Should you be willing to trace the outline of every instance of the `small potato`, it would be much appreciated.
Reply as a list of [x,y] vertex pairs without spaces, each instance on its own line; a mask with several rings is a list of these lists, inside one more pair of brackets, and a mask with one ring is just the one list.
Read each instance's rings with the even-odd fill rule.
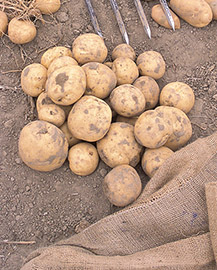
[[74,137],[71,133],[68,128],[67,122],[65,122],[61,127],[60,125],[60,130],[63,132],[67,139],[68,143],[70,147],[78,143],[79,141],[80,143],[80,140]]
[[33,22],[29,21],[22,20],[20,19],[14,18],[9,22],[8,27],[8,34],[9,38],[13,43],[18,44],[23,44],[28,43],[33,40],[36,36],[37,32],[36,28]]
[[[152,9],[151,16],[155,22],[156,22],[160,25],[166,28],[172,29],[172,28],[168,22],[167,18],[163,10],[161,5],[159,4],[158,4],[152,7]],[[170,11],[175,24],[175,29],[180,29],[180,21],[176,14],[171,10]]]
[[134,61],[133,62],[130,58],[122,57],[118,57],[118,59],[117,57],[113,63],[112,68],[112,69],[116,75],[117,79],[117,83],[118,85],[127,84],[131,84],[138,78],[139,74],[138,68],[137,67]]
[[140,115],[138,119],[135,124],[134,133],[137,141],[142,145],[148,148],[158,148],[164,145],[167,141],[172,133],[172,126],[163,118],[159,116],[157,112],[153,110],[149,110]]
[[69,166],[72,172],[78,175],[85,176],[89,175],[95,171],[98,165],[99,159],[99,157],[96,149],[92,144],[88,143],[78,143],[70,148],[68,158],[69,162]]
[[119,57],[125,57],[129,58],[134,61],[135,61],[136,55],[135,51],[134,50],[130,45],[123,43],[124,44],[120,44],[113,49],[112,54],[112,59],[114,60]]
[[40,10],[42,14],[51,14],[56,12],[60,8],[61,4],[60,0],[35,0],[34,7],[35,7]]
[[113,90],[110,96],[110,102],[113,109],[119,114],[126,117],[132,117],[138,115],[144,111],[145,107],[146,101],[144,96],[140,90],[134,86],[129,84],[124,84],[119,86]]
[[216,20],[217,20],[217,0],[205,0],[209,5],[211,7],[213,14],[213,19]]
[[159,99],[160,91],[159,87],[157,83],[152,77],[146,76],[141,76],[135,81],[133,85],[139,89],[143,94],[145,98],[146,102],[146,108],[144,109],[148,110],[154,108],[157,104]]
[[33,97],[37,97],[39,94],[45,90],[45,86],[47,78],[47,69],[42,65],[38,63],[34,63],[29,65],[24,68],[21,74],[21,86],[24,92],[29,95]]
[[51,63],[49,66],[47,74],[48,76],[54,71],[57,69],[58,69],[64,66],[78,65],[77,61],[71,57],[69,56],[60,56],[62,57],[55,58]]
[[92,95],[102,99],[106,98],[116,86],[117,82],[117,79],[115,74],[110,68],[103,64],[95,62],[90,62],[86,64],[82,66],[82,67],[85,72],[87,81],[87,85],[85,93],[87,95]]
[[44,52],[44,53],[41,58],[41,64],[48,68],[53,60],[62,56],[67,56],[72,57],[72,53],[70,49],[62,46],[56,46],[58,47],[53,47]]
[[85,96],[78,100],[74,105],[68,116],[68,127],[73,136],[79,139],[91,142],[97,141],[104,137],[108,131],[110,127],[112,118],[112,113],[110,108],[107,103],[100,99],[96,97],[92,96]]
[[35,170],[42,171],[51,171],[58,168],[62,166],[66,159],[68,154],[68,143],[66,138],[62,131],[54,125],[44,121],[37,120],[29,123],[22,130],[20,134],[19,141],[19,154],[22,160],[26,165]]
[[144,171],[150,178],[153,177],[156,172],[159,168],[164,162],[167,159],[174,153],[170,148],[163,146],[162,147],[155,149],[150,149],[146,148],[144,155],[143,155],[141,164]]
[[167,84],[162,90],[160,96],[160,105],[166,106],[170,106],[175,107],[181,110],[187,114],[192,108],[194,106],[195,98],[194,93],[191,87],[184,83],[180,82],[174,82]]
[[135,124],[138,118],[137,116],[135,117],[130,117],[132,118],[121,116],[122,115],[117,115],[116,122],[122,122],[127,123],[133,126],[135,126]]
[[38,119],[41,120],[46,121],[55,125],[58,127],[59,127],[64,123],[66,118],[64,110],[59,107],[59,106],[55,104],[52,104],[44,106],[39,110],[38,111]]
[[111,69],[112,69],[113,62],[107,61],[108,62],[104,62],[104,66],[105,65]]
[[114,205],[119,207],[123,207],[135,201],[140,194],[142,189],[141,179],[135,169],[128,165],[121,165],[116,167],[109,172],[104,179],[102,186],[105,194],[109,201]]
[[0,37],[5,33],[6,33],[7,28],[8,24],[8,18],[5,12],[1,11],[0,12]]
[[124,164],[128,164],[134,167],[139,163],[140,159],[140,155],[143,147],[136,142],[133,131],[133,126],[129,124],[121,122],[115,122],[117,123],[112,123],[110,128],[108,132],[105,137],[97,142],[97,149],[100,157],[108,166],[112,168]]
[[81,67],[74,65],[70,66],[65,66],[56,70],[50,74],[48,78],[46,88],[48,95],[54,103],[61,105],[70,105],[74,103],[84,94],[86,87],[86,77],[85,73]]
[[139,55],[137,59],[137,63],[139,71],[141,75],[149,76],[155,79],[159,79],[163,76],[165,72],[166,66],[165,62],[161,54],[155,51],[145,51],[145,52]]
[[106,57],[107,57],[108,51],[103,39],[98,35],[96,34],[90,33],[86,33],[88,34],[83,34],[77,37],[74,41],[72,45],[72,49],[74,58],[78,61],[79,64],[84,64],[90,62],[97,62],[101,63],[105,61]]

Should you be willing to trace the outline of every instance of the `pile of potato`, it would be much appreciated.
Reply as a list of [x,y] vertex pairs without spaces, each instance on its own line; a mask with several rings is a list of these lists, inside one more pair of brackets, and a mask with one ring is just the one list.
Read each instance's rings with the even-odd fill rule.
[[19,154],[24,163],[31,168],[40,171],[50,171],[60,167],[68,157],[69,167],[73,173],[84,176],[93,173],[96,169],[100,159],[112,169],[105,178],[103,182],[103,189],[110,202],[117,206],[125,206],[134,201],[140,195],[142,186],[140,178],[135,169],[140,162],[144,171],[148,176],[152,177],[167,158],[175,151],[187,143],[193,133],[190,121],[186,115],[193,107],[195,98],[192,89],[186,84],[182,82],[170,82],[160,91],[157,81],[164,75],[166,67],[165,62],[161,54],[155,51],[145,51],[137,57],[132,47],[126,44],[119,44],[112,52],[112,62],[105,62],[108,51],[102,38],[95,34],[90,33],[81,35],[75,39],[72,45],[72,51],[68,48],[60,46],[48,49],[41,57],[41,63],[33,63],[24,68],[21,75],[21,85],[24,92],[33,97],[37,97],[36,106],[39,120],[31,122],[22,129],[19,140]]

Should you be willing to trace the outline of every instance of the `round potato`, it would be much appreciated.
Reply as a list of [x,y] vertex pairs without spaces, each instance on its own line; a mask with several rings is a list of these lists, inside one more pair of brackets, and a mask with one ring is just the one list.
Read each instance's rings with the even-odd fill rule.
[[54,71],[60,68],[65,66],[78,65],[77,61],[73,58],[69,56],[60,56],[62,57],[55,58],[51,63],[49,66],[47,73],[48,76]]
[[65,122],[61,127],[60,125],[60,130],[63,132],[67,139],[68,143],[70,147],[78,143],[79,141],[80,143],[80,140],[74,137],[71,133],[68,128],[67,122]]
[[27,21],[15,18],[14,18],[9,22],[8,27],[8,34],[9,38],[13,43],[18,44],[23,44],[28,43],[34,39],[36,37],[37,31],[35,26],[34,23],[29,20]]
[[104,41],[99,35],[91,33],[86,33],[88,34],[83,34],[77,37],[74,41],[72,45],[72,50],[74,58],[78,61],[79,64],[84,64],[90,62],[97,62],[102,63],[106,59],[108,52],[107,48],[104,42]]
[[211,7],[213,14],[213,19],[216,20],[217,20],[217,0],[205,0],[209,5]]
[[160,96],[160,105],[166,106],[170,106],[175,107],[181,110],[186,113],[187,113],[191,110],[194,105],[195,99],[194,93],[191,87],[184,83],[180,82],[174,82],[167,84],[162,90]]
[[5,12],[1,11],[0,12],[0,37],[6,32],[8,24],[8,18]]
[[41,58],[41,64],[48,68],[51,63],[53,60],[62,56],[67,56],[72,57],[72,53],[70,49],[62,46],[56,46],[58,47],[53,47],[44,52],[44,53]]
[[138,68],[141,75],[149,76],[155,79],[159,79],[163,76],[165,72],[166,66],[165,62],[161,54],[155,51],[146,51],[144,52],[138,56],[137,61]]
[[149,110],[140,115],[138,119],[135,124],[134,133],[137,141],[142,145],[148,148],[158,148],[164,145],[167,141],[172,133],[172,128],[171,124],[163,118],[159,116],[157,112],[153,110]]
[[26,165],[35,170],[42,171],[51,171],[58,168],[62,166],[65,161],[67,157],[68,151],[68,143],[66,138],[62,131],[54,125],[44,121],[37,120],[29,123],[22,130],[20,134],[19,141],[19,154],[22,160]]
[[141,180],[138,174],[134,168],[128,165],[121,165],[116,167],[109,172],[104,179],[102,186],[105,194],[109,201],[114,205],[119,207],[123,207],[131,203],[136,200],[139,195],[140,195],[142,188]]
[[58,127],[59,127],[64,123],[66,118],[64,110],[59,107],[59,106],[55,104],[52,104],[44,106],[42,108],[38,110],[38,119],[41,120],[46,121],[55,125]]
[[119,114],[126,117],[132,117],[138,115],[144,111],[145,107],[146,101],[144,96],[140,90],[134,86],[129,84],[125,84],[119,86],[113,90],[110,96],[110,102],[113,109]]
[[138,77],[139,76],[139,72],[137,67],[134,61],[133,62],[130,58],[122,57],[117,57],[113,63],[112,68],[112,69],[116,75],[117,79],[117,83],[118,85],[125,84],[130,84],[134,82]]
[[60,8],[61,4],[60,0],[35,0],[34,7],[35,7],[40,10],[42,14],[51,14],[56,12]]
[[106,164],[112,168],[124,164],[128,164],[134,167],[139,163],[140,159],[140,155],[143,147],[137,143],[135,139],[133,130],[133,126],[129,124],[121,122],[115,122],[117,123],[112,123],[110,128],[108,132],[105,137],[97,142],[97,149],[100,157]]
[[129,58],[134,61],[135,61],[136,55],[136,54],[133,48],[129,45],[125,43],[121,44],[120,44],[113,49],[112,54],[112,59],[114,60],[119,57],[125,57]]
[[46,88],[48,95],[54,103],[61,105],[70,105],[74,103],[84,94],[86,87],[86,77],[85,73],[81,67],[74,65],[70,66],[65,66],[56,70],[49,75],[47,83]]
[[108,131],[110,127],[112,118],[112,113],[110,108],[107,103],[100,99],[96,97],[92,96],[84,96],[77,102],[74,105],[68,116],[68,127],[73,136],[79,139],[91,142],[97,141],[104,137]]
[[138,118],[138,116],[134,117],[130,117],[129,119],[129,117],[125,117],[120,115],[117,115],[116,122],[122,122],[127,123],[131,125],[135,126],[135,124]]
[[89,62],[82,66],[82,67],[85,72],[87,81],[87,85],[86,89],[85,94],[90,95],[92,95],[102,99],[106,98],[116,86],[117,82],[117,79],[115,74],[110,68],[103,64],[95,62]]
[[84,176],[89,175],[95,171],[98,165],[99,159],[99,157],[96,149],[92,144],[82,142],[84,143],[79,143],[75,145],[70,148],[68,158],[69,162],[69,166],[72,172],[78,175]]
[[170,148],[163,146],[162,147],[155,149],[150,149],[146,148],[145,152],[143,155],[141,163],[142,167],[142,168],[144,171],[150,178],[153,177],[156,172],[159,168],[164,162],[167,159],[174,153]]
[[146,105],[145,109],[148,110],[154,108],[157,104],[159,99],[160,91],[159,87],[157,83],[152,77],[146,76],[142,76],[140,77],[132,84],[136,87],[142,92],[144,96],[146,101]]
[[39,94],[45,90],[45,86],[47,78],[47,69],[42,65],[38,63],[34,63],[29,65],[24,68],[21,74],[21,86],[24,92],[29,95],[33,97],[37,97]]

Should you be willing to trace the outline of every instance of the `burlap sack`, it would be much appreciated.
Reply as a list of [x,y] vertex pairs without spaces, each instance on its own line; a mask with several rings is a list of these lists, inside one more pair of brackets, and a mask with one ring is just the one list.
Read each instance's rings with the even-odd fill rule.
[[[143,269],[167,269],[212,270],[217,269],[214,254],[216,255],[216,229],[217,215],[216,211],[217,203],[217,132],[206,138],[200,139],[177,152],[162,166],[146,186],[143,192],[136,202],[123,210],[105,218],[78,234],[53,246],[38,250],[30,255],[22,270],[80,270]],[[205,184],[214,182],[206,186],[207,204],[205,194]]]

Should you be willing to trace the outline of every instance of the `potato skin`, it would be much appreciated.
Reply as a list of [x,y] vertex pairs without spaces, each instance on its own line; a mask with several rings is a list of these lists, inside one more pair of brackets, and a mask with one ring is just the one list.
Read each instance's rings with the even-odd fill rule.
[[122,122],[127,123],[133,126],[135,126],[135,124],[138,118],[138,116],[132,117],[128,118],[130,117],[126,117],[119,115],[117,115],[116,120],[116,122]]
[[69,56],[60,56],[62,57],[55,58],[51,63],[49,66],[47,73],[48,76],[54,71],[59,68],[64,67],[62,66],[78,65],[77,61],[73,58]]
[[61,126],[60,125],[60,130],[63,132],[67,139],[68,143],[70,147],[78,143],[79,141],[80,143],[80,140],[74,137],[71,133],[68,128],[67,122],[63,122],[65,123]]
[[113,169],[108,173],[104,179],[103,184],[102,183],[104,193],[110,202],[116,206],[121,207],[123,207],[135,201],[140,194],[142,189],[142,186],[140,178],[138,174],[134,168],[128,165],[119,165]]
[[209,5],[211,7],[213,14],[213,19],[216,20],[217,20],[217,0],[205,0]]
[[38,111],[38,119],[41,120],[46,121],[55,125],[58,127],[59,127],[64,123],[66,118],[64,110],[59,107],[59,106],[55,104],[52,104],[44,106],[39,110]]
[[5,12],[1,11],[0,12],[0,37],[6,32],[8,24],[8,18]]
[[56,12],[60,8],[61,4],[60,0],[36,0],[34,4],[34,6],[40,10],[42,14],[51,14]]
[[119,57],[126,57],[131,59],[131,60],[135,61],[136,55],[136,54],[133,48],[129,45],[125,43],[121,44],[120,44],[115,47],[112,52],[112,60],[114,60]]
[[19,154],[22,160],[26,165],[35,170],[42,171],[51,171],[58,168],[62,166],[65,161],[67,157],[68,151],[68,144],[67,140],[65,136],[60,129],[53,125],[47,122],[38,120],[28,123],[22,130],[20,134],[19,141]]

